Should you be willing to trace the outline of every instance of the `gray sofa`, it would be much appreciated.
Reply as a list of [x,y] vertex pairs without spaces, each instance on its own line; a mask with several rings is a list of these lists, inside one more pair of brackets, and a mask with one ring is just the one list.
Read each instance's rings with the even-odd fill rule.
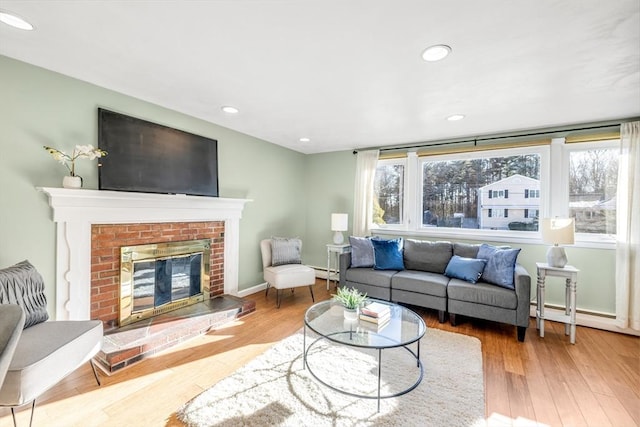
[[444,323],[447,312],[452,325],[456,325],[456,315],[471,317],[510,324],[517,327],[517,339],[523,342],[529,321],[531,279],[525,268],[516,263],[513,272],[513,289],[488,283],[482,279],[474,283],[445,275],[448,264],[454,255],[466,258],[476,258],[481,245],[445,242],[433,242],[405,239],[402,251],[404,270],[381,270],[370,267],[353,267],[351,253],[345,253],[340,255],[340,286],[354,287],[370,297],[437,310],[439,315],[439,322]]

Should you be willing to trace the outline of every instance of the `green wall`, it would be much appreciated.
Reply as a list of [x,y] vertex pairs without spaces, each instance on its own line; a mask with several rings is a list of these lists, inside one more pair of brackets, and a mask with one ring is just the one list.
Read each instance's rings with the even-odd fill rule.
[[[306,155],[137,99],[5,57],[0,56],[0,81],[2,85],[0,108],[0,222],[0,268],[28,258],[45,279],[49,311],[55,317],[55,224],[45,195],[35,190],[35,186],[60,187],[66,169],[52,159],[42,146],[47,144],[67,152],[77,144],[97,144],[97,108],[102,107],[198,134],[218,140],[220,165],[219,176],[221,197],[254,199],[246,204],[240,224],[240,253],[239,286],[241,290],[263,282],[259,246],[259,239],[273,235],[304,235],[306,228],[305,212],[306,194],[303,177]],[[95,161],[80,160],[77,164],[79,175],[83,176],[85,188],[97,188],[97,167]]]
[[[48,145],[67,150],[78,144],[97,144],[97,108],[102,107],[217,139],[219,143],[221,197],[254,199],[245,208],[240,225],[240,256],[239,289],[243,290],[263,282],[258,240],[274,235],[299,236],[304,239],[303,262],[320,267],[326,267],[326,244],[331,242],[330,215],[334,212],[347,212],[350,225],[353,219],[353,190],[356,158],[351,151],[306,155],[143,101],[8,58],[0,56],[0,80],[2,84],[0,113],[0,268],[28,258],[45,278],[50,313],[54,317],[55,228],[45,196],[34,189],[38,186],[59,187],[66,170],[49,156],[41,146]],[[615,312],[615,250],[570,247],[566,250],[571,263],[580,269],[578,288],[578,308],[607,313]],[[535,285],[535,262],[545,259],[546,246],[541,244],[523,244],[519,261],[529,270]],[[78,173],[85,178],[85,188],[97,188],[96,162],[80,161]],[[562,284],[549,277],[547,303],[563,303]]]

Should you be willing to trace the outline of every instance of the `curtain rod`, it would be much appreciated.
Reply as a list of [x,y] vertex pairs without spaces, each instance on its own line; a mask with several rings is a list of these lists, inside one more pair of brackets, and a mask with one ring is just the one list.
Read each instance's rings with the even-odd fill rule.
[[[580,131],[601,129],[616,126],[628,121],[634,121],[640,119],[640,118],[631,118],[629,119],[623,120],[600,125],[578,127],[554,128],[533,132],[518,134],[511,134],[499,136],[488,136],[447,141],[430,143],[429,142],[425,142],[412,145],[405,145],[382,148],[378,148],[380,152],[387,151],[391,151],[415,148],[421,148],[434,147],[473,142],[476,147],[477,142],[493,140],[514,138],[523,137],[534,136],[551,135],[555,133]],[[359,150],[353,150],[353,155],[357,154]]]

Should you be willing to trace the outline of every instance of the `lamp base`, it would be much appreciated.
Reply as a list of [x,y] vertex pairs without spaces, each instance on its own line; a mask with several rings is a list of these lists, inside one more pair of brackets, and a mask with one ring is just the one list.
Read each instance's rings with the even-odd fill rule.
[[333,243],[337,245],[345,243],[344,242],[344,237],[341,231],[335,231],[334,235],[333,236]]
[[556,245],[549,247],[547,254],[547,264],[552,267],[559,268],[564,268],[567,263],[567,257],[564,248]]

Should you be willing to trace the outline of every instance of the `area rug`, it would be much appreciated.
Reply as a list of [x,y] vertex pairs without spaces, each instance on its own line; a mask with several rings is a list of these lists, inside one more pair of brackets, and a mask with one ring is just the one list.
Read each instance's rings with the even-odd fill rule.
[[[178,418],[189,426],[444,426],[484,426],[484,394],[481,347],[478,339],[430,328],[421,341],[420,358],[424,367],[424,376],[418,387],[404,395],[381,400],[379,413],[376,399],[358,398],[334,391],[322,384],[303,367],[303,334],[299,332],[280,342],[230,376],[225,378],[184,405],[177,413]],[[377,351],[357,349],[321,341],[309,351],[308,361],[314,373],[331,385],[345,389],[353,393],[376,396],[378,384]],[[404,348],[382,351],[381,395],[393,394],[413,384],[420,374],[415,360]]]

